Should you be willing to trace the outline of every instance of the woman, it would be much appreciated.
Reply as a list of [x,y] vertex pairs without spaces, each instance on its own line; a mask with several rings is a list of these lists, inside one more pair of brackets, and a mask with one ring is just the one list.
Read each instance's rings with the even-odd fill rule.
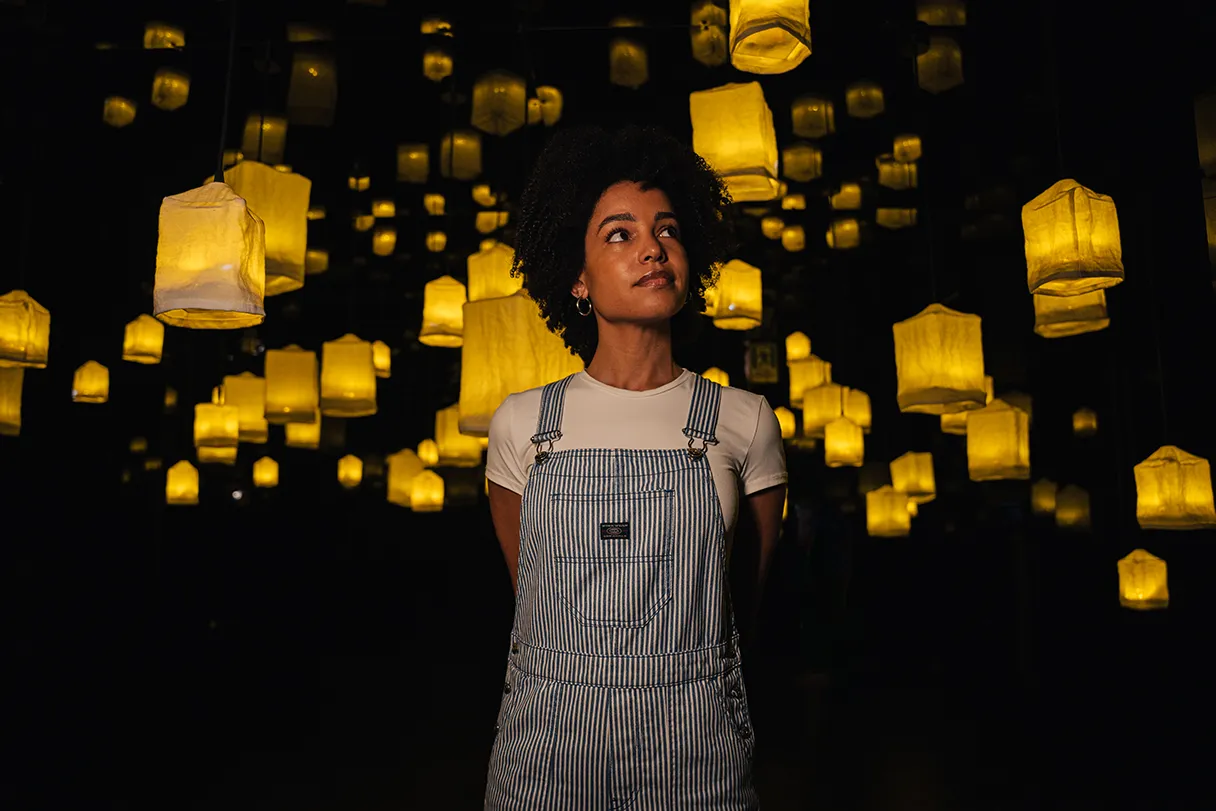
[[585,363],[585,371],[543,387],[510,396],[492,418],[486,471],[493,522],[515,587],[516,607],[504,692],[489,770],[485,807],[494,811],[692,811],[744,811],[759,807],[751,776],[753,741],[726,574],[731,538],[741,493],[760,532],[762,577],[779,533],[787,476],[778,422],[763,397],[707,381],[673,362],[673,341],[696,328],[716,266],[729,258],[728,194],[721,179],[689,148],[657,130],[630,128],[611,134],[598,129],[566,130],[551,138],[521,199],[515,268],[548,324]]

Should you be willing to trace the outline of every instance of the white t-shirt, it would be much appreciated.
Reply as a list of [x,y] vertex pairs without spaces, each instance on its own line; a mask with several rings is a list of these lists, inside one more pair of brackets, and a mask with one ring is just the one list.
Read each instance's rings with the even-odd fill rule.
[[[577,374],[567,387],[560,429],[563,435],[553,444],[553,451],[580,449],[686,449],[689,439],[682,433],[687,423],[695,373],[685,370],[676,379],[659,388],[643,391],[622,390],[599,382],[583,371]],[[740,494],[747,495],[788,481],[779,421],[763,396],[726,386],[722,390],[716,435],[719,444],[708,446],[708,456],[729,538],[734,534]],[[490,424],[485,475],[489,480],[518,494],[523,492],[536,451],[529,439],[536,433],[542,387],[510,395],[496,411]]]

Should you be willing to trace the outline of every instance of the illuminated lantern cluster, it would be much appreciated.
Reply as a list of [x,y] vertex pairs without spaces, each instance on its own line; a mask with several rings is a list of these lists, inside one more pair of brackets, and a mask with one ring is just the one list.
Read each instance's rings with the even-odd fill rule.
[[814,355],[809,356],[792,361],[787,361],[787,367],[790,385],[789,397],[791,406],[795,408],[803,408],[804,393],[808,390],[831,382],[831,364]]
[[723,177],[734,200],[740,202],[773,200],[779,194],[779,184],[777,179],[778,153],[772,116],[759,82],[729,84],[690,94],[690,113],[693,130],[693,149]]

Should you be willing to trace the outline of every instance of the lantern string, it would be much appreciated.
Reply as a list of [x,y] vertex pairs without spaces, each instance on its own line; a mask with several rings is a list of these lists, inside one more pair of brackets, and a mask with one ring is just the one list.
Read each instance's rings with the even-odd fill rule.
[[1065,166],[1062,142],[1059,85],[1059,65],[1056,50],[1057,39],[1054,13],[1050,9],[1054,8],[1053,3],[1040,0],[1040,6],[1043,10],[1047,35],[1047,50],[1051,54],[1050,65],[1050,85],[1053,115],[1058,177],[1062,179],[1065,175]]
[[225,179],[224,168],[224,153],[228,126],[235,58],[236,44],[236,36],[238,24],[238,0],[229,0],[231,4],[230,25],[228,45],[228,56],[225,81],[224,98],[221,121],[221,127],[217,160],[216,180],[221,182]]

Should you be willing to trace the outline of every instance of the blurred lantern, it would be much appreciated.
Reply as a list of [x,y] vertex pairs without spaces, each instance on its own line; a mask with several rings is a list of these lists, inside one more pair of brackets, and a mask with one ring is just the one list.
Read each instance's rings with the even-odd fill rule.
[[779,187],[777,179],[778,153],[772,116],[759,82],[729,84],[690,94],[690,113],[693,130],[693,149],[725,179],[729,191],[736,202],[762,201],[771,200],[778,196]]
[[269,456],[258,459],[252,466],[252,477],[254,486],[260,488],[270,488],[277,487],[279,483],[279,463]]
[[426,234],[425,241],[425,245],[428,251],[435,253],[441,252],[446,248],[447,240],[447,236],[445,232],[441,231],[431,231]]
[[908,452],[889,463],[892,486],[895,490],[906,495],[913,503],[922,504],[933,501],[936,495],[936,487],[932,453]]
[[836,193],[831,196],[829,201],[832,209],[837,210],[855,210],[860,208],[862,203],[862,194],[860,186],[856,183],[849,182],[841,185]]
[[791,407],[802,408],[804,391],[820,386],[831,381],[831,364],[814,355],[808,355],[807,357],[792,361],[787,360],[787,367],[789,375],[790,387],[789,398]]
[[795,415],[791,410],[783,406],[778,406],[774,411],[780,427],[781,435],[783,439],[789,439],[794,437],[796,433],[797,424]]
[[190,77],[185,72],[169,68],[159,68],[154,75],[151,94],[151,103],[157,108],[168,111],[175,111],[187,103],[190,86]]
[[423,195],[423,207],[429,215],[436,216],[443,216],[445,212],[445,199],[443,195],[439,194],[430,193]]
[[285,164],[277,164],[272,167],[277,171],[284,173],[290,173],[293,171],[291,165]]
[[967,451],[969,478],[974,481],[984,481],[1008,479],[1025,480],[1030,476],[1029,421],[1027,413],[995,398],[989,406],[969,412],[967,420]]
[[404,507],[410,508],[413,480],[423,469],[422,463],[412,450],[407,448],[387,457],[387,478],[386,497],[389,502]]
[[860,224],[856,219],[848,218],[833,220],[826,233],[825,238],[829,248],[840,250],[854,249],[860,245]]
[[422,34],[446,37],[453,37],[452,25],[450,21],[442,17],[433,15],[425,18],[421,21],[420,30]]
[[23,290],[16,289],[0,296],[0,367],[46,368],[49,350],[50,313]]
[[510,394],[545,385],[582,369],[582,362],[570,353],[561,338],[550,332],[534,301],[522,290],[510,296],[471,301],[464,306],[463,342],[460,367],[460,430],[475,436],[487,436],[490,419],[503,400]]
[[734,258],[721,267],[718,281],[715,287],[717,294],[715,310],[712,315],[714,326],[726,330],[748,330],[759,326],[762,320],[762,274],[760,269]]
[[350,418],[374,415],[377,411],[376,398],[376,379],[371,344],[349,333],[340,338],[323,344],[322,349],[320,406],[323,416]]
[[369,214],[356,214],[353,218],[353,228],[358,232],[365,232],[371,229],[375,223],[375,219],[373,215]]
[[0,366],[0,436],[19,436],[21,427],[21,411],[24,369],[20,367],[15,368]]
[[892,153],[895,160],[901,163],[912,163],[922,157],[922,146],[920,137],[915,134],[904,133],[894,136]]
[[789,334],[785,339],[786,361],[788,363],[807,358],[811,356],[811,342],[808,336],[799,330]]
[[488,234],[499,228],[504,227],[509,221],[509,211],[482,211],[475,214],[475,227],[478,232],[482,234]]
[[[395,201],[389,198],[376,199],[372,202],[371,211],[373,218],[392,218],[396,216]],[[442,213],[443,197],[439,196],[440,213]]]
[[1034,424],[1033,419],[1033,398],[1028,394],[1017,391],[1009,391],[1002,394],[1000,399],[1008,404],[1025,412],[1028,418],[1028,423],[1031,428]]
[[255,112],[248,116],[244,129],[241,149],[244,154],[254,160],[267,164],[283,163],[288,121],[283,117]]
[[357,171],[348,176],[348,190],[360,192],[369,190],[370,186],[370,177],[366,175],[361,174]]
[[[633,37],[617,36],[609,43],[609,80],[612,84],[633,89],[637,89],[648,81],[648,53],[645,45]],[[610,21],[609,25],[614,28],[641,27],[640,21],[626,17],[618,17]]]
[[545,126],[553,126],[560,120],[563,109],[563,97],[560,91],[556,87],[548,86],[538,86],[535,91],[541,108],[541,120]]
[[373,254],[379,256],[391,256],[396,248],[397,236],[397,230],[395,226],[391,225],[379,225],[375,227],[372,236],[372,246]]
[[475,179],[482,172],[482,152],[480,134],[474,131],[466,130],[458,130],[445,135],[441,142],[440,170],[443,177],[465,180]]
[[891,155],[881,155],[876,158],[876,166],[878,170],[878,185],[898,191],[918,188],[918,169],[916,163],[903,163],[897,160]]
[[803,251],[806,247],[806,236],[805,231],[802,225],[792,225],[784,228],[781,233],[781,243],[783,248],[790,252]]
[[405,143],[397,146],[397,178],[399,182],[426,183],[429,175],[429,146],[424,143]]
[[166,386],[163,399],[163,408],[165,413],[172,413],[176,408],[178,400],[178,395],[176,390],[170,386]]
[[956,311],[933,303],[917,315],[893,326],[898,386],[897,399],[902,412],[936,414],[951,413],[981,407],[985,401],[981,317]]
[[1057,527],[1062,529],[1081,530],[1088,530],[1091,525],[1091,519],[1089,495],[1087,491],[1075,485],[1068,485],[1057,491],[1055,518]]
[[962,26],[966,25],[966,9],[965,0],[917,0],[917,20],[931,26],[937,27]]
[[844,402],[843,415],[851,420],[862,428],[864,434],[870,434],[872,419],[872,413],[870,397],[866,392],[856,389],[846,387],[844,393]]
[[240,150],[230,149],[226,149],[223,153],[222,158],[223,164],[225,168],[232,166],[244,159],[244,155]]
[[[968,432],[966,427],[968,411],[942,414],[940,418],[941,429],[943,433],[959,435],[964,435]],[[993,378],[989,376],[984,376],[985,405],[990,404],[994,398],[994,389]]]
[[108,368],[93,360],[89,360],[76,369],[74,374],[71,393],[73,402],[82,403],[98,404],[107,402],[109,393],[109,372]]
[[438,48],[428,48],[423,55],[423,75],[428,79],[434,82],[440,82],[451,75],[453,71],[453,59],[445,50]]
[[881,227],[893,229],[915,226],[917,221],[917,208],[876,208],[875,223]]
[[512,276],[511,270],[515,253],[510,246],[491,239],[488,245],[483,245],[478,252],[470,255],[467,260],[468,298],[469,302],[511,295],[522,289],[522,276]]
[[181,460],[167,470],[166,477],[166,505],[197,505],[199,497],[199,478],[197,469],[186,460]]
[[806,210],[806,204],[805,195],[801,194],[788,194],[782,197],[782,210]]
[[292,67],[287,96],[287,113],[291,122],[299,125],[329,127],[333,124],[338,93],[337,71],[334,59],[325,54],[296,51],[292,58]]
[[1057,504],[1057,495],[1058,487],[1056,483],[1047,479],[1041,479],[1032,485],[1031,492],[1031,505],[1033,513],[1037,515],[1054,515]]
[[758,74],[783,74],[799,66],[811,54],[811,38],[808,0],[730,0],[730,48],[732,65],[738,70]]
[[846,106],[849,115],[856,118],[872,118],[884,112],[884,96],[882,88],[876,83],[868,81],[859,81],[850,85],[846,91]]
[[418,341],[427,346],[456,348],[462,346],[463,320],[463,307],[467,300],[465,285],[450,276],[443,276],[425,284],[422,323]]
[[143,364],[158,364],[162,357],[164,334],[164,325],[154,317],[143,313],[125,326],[122,360]]
[[494,135],[504,136],[522,127],[525,123],[527,98],[525,82],[519,75],[503,70],[491,70],[479,77],[473,85],[471,124],[479,130]]
[[541,101],[537,98],[529,98],[527,102],[526,113],[526,123],[529,125],[535,125],[541,123]]
[[460,414],[459,403],[435,412],[435,441],[438,451],[438,465],[448,467],[474,467],[480,464],[482,447],[476,436],[460,432]]
[[844,467],[860,467],[864,462],[864,437],[861,428],[847,418],[841,417],[827,424],[824,430],[824,455],[825,463],[829,468]]
[[772,240],[780,239],[782,231],[785,226],[784,222],[780,217],[774,216],[766,216],[762,218],[760,223],[762,235],[766,238]]
[[372,344],[374,372],[377,378],[387,379],[391,377],[391,351],[389,346],[385,343],[381,341],[374,341]]
[[148,443],[146,437],[138,436],[132,438],[128,446],[130,453],[138,455],[146,453],[148,449]]
[[1096,412],[1088,408],[1082,408],[1074,412],[1072,419],[1073,430],[1075,435],[1079,437],[1087,437],[1095,435],[1098,429],[1098,418]]
[[717,383],[722,386],[729,386],[730,382],[729,375],[724,371],[716,367],[710,367],[701,374],[702,377],[713,382]]
[[912,513],[908,496],[888,484],[866,492],[866,518],[868,535],[874,537],[906,537],[910,533]]
[[359,457],[349,454],[338,460],[338,482],[345,488],[350,489],[359,486],[363,479],[364,463]]
[[1213,505],[1213,493],[1209,460],[1191,454],[1175,446],[1165,444],[1144,461],[1135,466],[1134,471],[1137,493],[1137,519],[1141,528],[1171,530],[1208,529],[1216,527],[1216,509]]
[[929,42],[929,46],[927,51],[918,55],[916,61],[918,83],[921,89],[936,94],[947,91],[963,83],[962,53],[960,47],[954,38],[946,36],[931,36]]
[[326,207],[322,205],[310,205],[305,218],[309,221],[325,220],[327,214]]
[[307,218],[311,181],[302,175],[275,171],[271,166],[255,161],[244,161],[224,172],[225,181],[263,221],[265,233],[265,295],[272,296],[300,289],[304,283],[304,264],[307,241]]
[[1035,316],[1034,333],[1046,338],[1067,337],[1105,329],[1110,323],[1107,310],[1105,289],[1098,290],[1071,296],[1058,296],[1038,294],[1032,294]]
[[471,193],[472,199],[482,207],[490,207],[497,204],[497,195],[495,195],[488,184],[477,184],[472,187]]
[[799,182],[808,182],[821,176],[823,171],[822,152],[817,148],[807,143],[797,143],[782,149],[781,163],[783,176],[791,180]]
[[[234,456],[239,442],[239,408],[214,402],[196,404],[193,431],[195,448],[223,448],[232,449]],[[214,461],[226,461],[221,458]]]
[[332,34],[325,28],[308,23],[296,22],[289,22],[286,27],[287,41],[293,43],[319,42],[332,40]]
[[717,67],[725,62],[728,49],[727,25],[728,19],[726,10],[716,4],[711,0],[694,0],[691,11],[690,28],[691,48],[694,59],[707,67]]
[[438,447],[434,440],[429,438],[421,441],[417,447],[417,456],[422,465],[426,467],[433,467],[438,465],[439,461],[439,456]]
[[228,447],[216,447],[205,446],[196,448],[196,456],[199,464],[225,464],[231,466],[235,466],[238,454],[238,449],[236,446]]
[[263,301],[265,282],[265,231],[263,221],[232,188],[223,183],[213,182],[180,194],[164,198],[160,209],[153,314],[163,322],[173,326],[201,329],[239,329],[260,324],[264,319]]
[[431,470],[423,470],[414,477],[411,484],[411,508],[416,512],[436,512],[442,510],[444,502],[444,481],[438,474]]
[[223,377],[224,403],[236,407],[239,413],[239,442],[262,444],[267,442],[268,434],[268,423],[265,416],[266,406],[266,380],[246,370],[237,376],[227,376]]
[[164,22],[155,21],[146,23],[143,40],[143,49],[177,49],[185,46],[185,37],[184,30],[179,27]]
[[103,122],[111,127],[122,128],[134,122],[136,116],[137,104],[132,99],[116,96],[106,97],[103,106]]
[[329,255],[327,250],[308,248],[305,253],[305,271],[306,275],[313,275],[325,272],[329,269]]
[[1028,286],[1031,293],[1059,296],[1074,296],[1117,285],[1124,279],[1124,271],[1116,206],[1109,196],[1095,193],[1070,178],[1058,182],[1022,207]]
[[815,96],[800,96],[791,105],[792,128],[795,135],[808,138],[819,138],[835,132],[834,113],[834,104],[829,100]]
[[1119,579],[1120,604],[1127,608],[1142,610],[1164,609],[1168,607],[1169,599],[1166,562],[1143,549],[1137,549],[1116,563]]
[[318,449],[320,442],[322,423],[322,419],[319,409],[312,411],[313,422],[288,422],[285,426],[285,446],[304,449]]
[[805,390],[802,395],[803,436],[821,438],[825,436],[825,427],[829,423],[844,416],[844,387],[831,382],[825,382],[818,386]]
[[319,404],[317,358],[316,353],[292,344],[280,349],[267,351],[265,355],[265,378],[266,390],[265,413],[269,423],[312,423]]

